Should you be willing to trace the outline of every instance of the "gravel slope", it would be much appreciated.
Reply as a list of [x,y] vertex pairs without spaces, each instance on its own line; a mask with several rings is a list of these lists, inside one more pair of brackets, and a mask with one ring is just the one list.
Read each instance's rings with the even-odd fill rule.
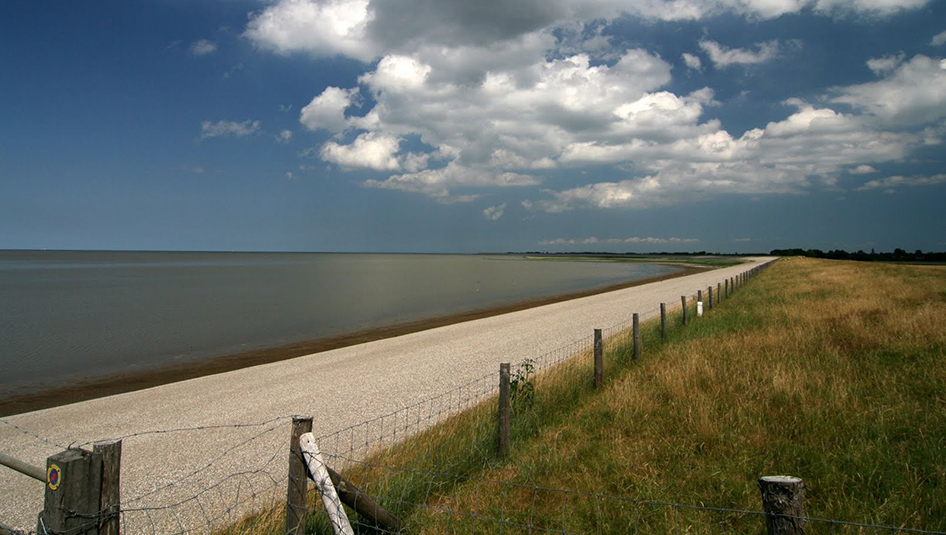
[[[543,355],[590,336],[593,328],[606,328],[628,322],[633,312],[649,313],[663,302],[678,307],[680,298],[736,275],[772,258],[753,258],[751,263],[654,283],[259,366],[55,408],[8,417],[0,421],[0,452],[44,468],[46,457],[60,451],[60,446],[79,445],[114,437],[126,437],[123,442],[122,491],[126,532],[177,532],[237,518],[238,511],[226,511],[247,499],[250,507],[283,498],[290,414],[314,415],[317,437],[427,399],[498,371],[498,363]],[[42,507],[43,483],[0,467],[0,523],[31,530]],[[153,432],[194,427],[191,431]],[[231,426],[261,422],[265,425]]]

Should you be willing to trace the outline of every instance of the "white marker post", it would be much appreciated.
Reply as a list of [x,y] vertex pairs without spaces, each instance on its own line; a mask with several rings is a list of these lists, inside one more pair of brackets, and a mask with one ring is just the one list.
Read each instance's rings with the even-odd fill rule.
[[299,441],[301,450],[308,466],[311,475],[321,496],[322,501],[336,535],[354,535],[348,519],[328,472],[313,434],[311,432],[301,435]]
[[697,316],[702,318],[703,314],[703,302],[698,300],[697,305]]

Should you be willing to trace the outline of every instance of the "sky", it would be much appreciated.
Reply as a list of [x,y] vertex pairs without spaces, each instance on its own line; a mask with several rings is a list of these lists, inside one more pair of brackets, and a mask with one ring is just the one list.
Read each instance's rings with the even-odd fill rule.
[[946,251],[946,2],[931,0],[138,0],[7,0],[0,15],[0,249],[208,250],[373,252],[660,251],[766,252],[776,248]]

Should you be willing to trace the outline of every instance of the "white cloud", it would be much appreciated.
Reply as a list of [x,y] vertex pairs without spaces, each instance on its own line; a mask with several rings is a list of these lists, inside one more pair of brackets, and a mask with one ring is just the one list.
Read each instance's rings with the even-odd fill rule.
[[868,68],[877,75],[883,75],[889,73],[901,65],[905,57],[904,53],[900,53],[896,55],[888,55],[877,58],[872,58],[867,61]]
[[317,56],[328,57],[343,55],[369,62],[377,54],[367,38],[366,29],[373,16],[373,11],[368,10],[369,0],[281,0],[252,15],[244,35],[261,47],[284,54],[297,51],[305,51]]
[[191,44],[190,51],[194,56],[202,56],[214,53],[217,49],[217,43],[205,39],[201,39]]
[[358,94],[358,87],[348,90],[329,86],[321,94],[315,97],[301,110],[299,121],[309,130],[325,129],[331,132],[339,132],[344,130],[347,126],[345,115],[345,110],[353,104]]
[[747,65],[764,63],[777,57],[779,50],[779,42],[775,40],[754,44],[755,51],[739,48],[729,48],[711,40],[704,39],[699,42],[699,47],[705,51],[715,66],[724,67],[732,65]]
[[946,30],[935,35],[931,40],[930,44],[933,46],[941,46],[946,44]]
[[[482,0],[474,5],[456,0],[433,2],[417,0],[390,0],[383,2],[364,0],[276,0],[257,13],[252,13],[244,35],[259,46],[279,53],[304,52],[322,57],[342,55],[369,62],[385,54],[409,55],[425,48],[459,48],[487,43],[513,42],[524,36],[585,21],[598,20],[608,22],[626,14],[648,20],[695,20],[730,13],[752,19],[771,19],[809,9],[830,16],[859,16],[882,17],[925,6],[930,0],[521,0],[513,2],[498,0]],[[587,45],[594,45],[595,39],[589,39]]]
[[872,174],[878,172],[874,167],[869,165],[864,164],[856,167],[850,170],[849,169],[849,174],[854,175],[859,175]]
[[910,60],[886,71],[887,77],[879,81],[835,89],[838,94],[831,102],[847,104],[874,116],[887,125],[925,124],[946,117],[946,60],[918,54]]
[[927,186],[946,183],[946,174],[936,174],[938,175],[905,177],[906,176],[892,176],[881,179],[872,180],[867,182],[862,186],[858,188],[858,191],[864,191],[878,189],[882,189],[888,193],[895,193],[898,188],[906,187]]
[[446,203],[467,202],[477,199],[478,195],[473,194],[455,195],[452,190],[459,189],[494,187],[515,187],[536,185],[540,183],[539,179],[528,175],[506,172],[500,173],[462,166],[453,161],[443,168],[425,170],[420,172],[395,175],[383,181],[373,180],[366,181],[365,185],[371,187],[421,193]]
[[683,53],[681,57],[688,68],[696,70],[702,70],[702,63],[699,57],[695,55],[687,53]]
[[350,145],[341,145],[333,141],[327,142],[321,147],[320,154],[322,159],[345,168],[365,168],[380,171],[396,171],[401,167],[395,155],[398,151],[401,140],[397,137],[375,133],[364,133],[358,136]]
[[284,144],[288,144],[291,140],[293,136],[292,130],[282,130],[276,138],[277,142]]
[[260,131],[260,121],[256,120],[248,120],[241,122],[237,122],[222,120],[215,123],[208,121],[201,122],[201,139],[225,136],[230,136],[243,137],[255,134]]
[[506,204],[504,202],[503,204],[495,206],[488,207],[483,210],[483,214],[486,219],[492,221],[496,221],[503,217],[506,208]]

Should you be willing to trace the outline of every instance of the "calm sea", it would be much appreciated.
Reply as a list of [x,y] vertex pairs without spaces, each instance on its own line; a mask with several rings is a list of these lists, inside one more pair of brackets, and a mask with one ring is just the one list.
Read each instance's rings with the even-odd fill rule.
[[675,268],[645,264],[533,261],[511,256],[347,254],[0,251],[0,395],[30,391],[112,373],[145,370],[175,363],[279,345],[609,285],[674,272]]

